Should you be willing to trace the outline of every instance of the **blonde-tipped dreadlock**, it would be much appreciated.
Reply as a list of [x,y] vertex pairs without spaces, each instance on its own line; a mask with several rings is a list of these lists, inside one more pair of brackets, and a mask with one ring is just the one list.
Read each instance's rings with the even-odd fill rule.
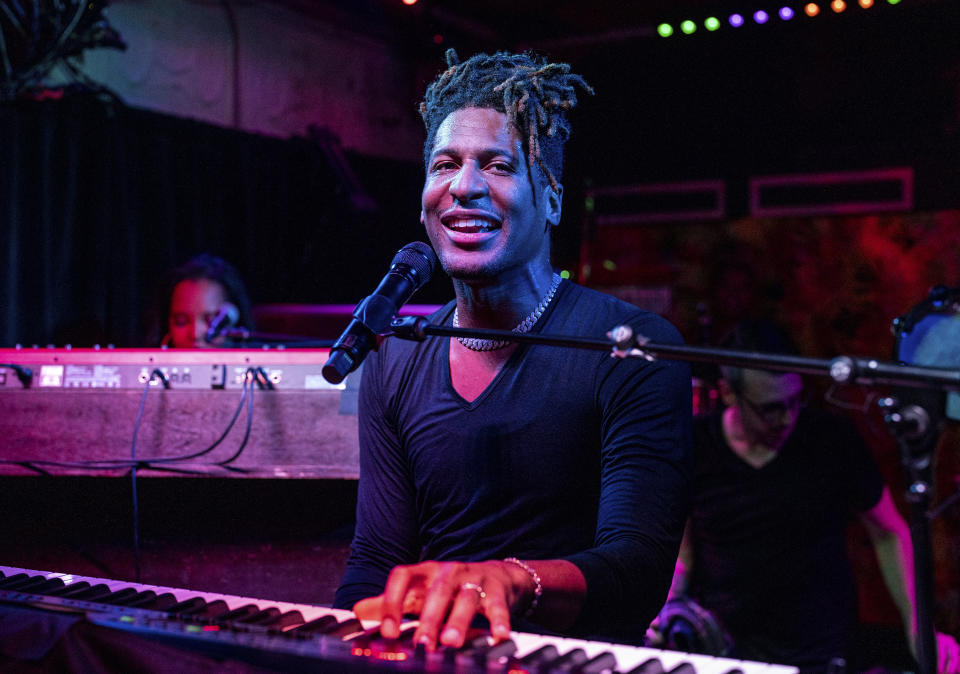
[[438,127],[451,112],[466,107],[492,108],[504,113],[520,133],[530,170],[537,164],[555,192],[559,193],[563,159],[563,146],[572,131],[565,113],[577,104],[576,86],[592,95],[593,91],[580,75],[570,74],[570,65],[562,63],[547,63],[543,58],[530,54],[514,54],[503,52],[475,55],[461,64],[453,48],[446,51],[448,67],[428,88],[420,109],[427,131],[424,153],[425,163],[429,161]]

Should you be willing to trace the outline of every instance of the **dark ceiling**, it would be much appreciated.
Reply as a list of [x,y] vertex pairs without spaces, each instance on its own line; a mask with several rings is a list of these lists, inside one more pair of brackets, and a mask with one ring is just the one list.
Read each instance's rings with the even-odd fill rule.
[[[455,47],[462,58],[478,51],[533,49],[571,64],[598,92],[575,111],[574,132],[569,149],[567,183],[597,184],[725,177],[733,180],[751,175],[910,165],[932,177],[925,184],[945,195],[960,187],[955,168],[960,144],[960,41],[956,36],[960,12],[959,0],[874,0],[874,7],[865,10],[852,0],[844,13],[834,13],[820,0],[822,15],[756,25],[750,20],[739,30],[725,25],[714,34],[703,30],[702,19],[738,12],[748,17],[758,8],[774,14],[784,4],[800,13],[804,0],[420,0],[410,8],[398,0],[272,0],[309,15],[387,39],[410,64],[421,88],[438,72],[446,47]],[[688,18],[701,22],[697,34],[664,39],[656,35],[656,24]]]

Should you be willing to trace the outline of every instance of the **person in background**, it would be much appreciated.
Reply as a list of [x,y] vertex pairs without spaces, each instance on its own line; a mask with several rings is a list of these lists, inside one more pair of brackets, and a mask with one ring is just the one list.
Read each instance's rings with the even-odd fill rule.
[[[694,501],[669,598],[688,597],[715,619],[732,642],[732,649],[722,655],[799,666],[802,672],[825,672],[846,663],[847,671],[855,671],[856,586],[845,542],[849,516],[859,517],[874,548],[884,580],[901,615],[907,639],[915,654],[916,632],[912,546],[909,531],[862,437],[851,422],[805,405],[803,379],[797,374],[723,366],[719,387],[726,408],[694,419]],[[724,347],[738,350],[796,355],[797,351],[787,334],[772,322],[753,320],[740,322],[723,342]],[[939,672],[960,672],[957,641],[949,635],[937,634]],[[669,603],[652,633],[667,629]]]
[[221,313],[230,315],[230,327],[253,329],[251,304],[244,284],[238,271],[227,261],[204,252],[171,271],[159,304],[159,310],[155,312],[152,343],[173,348],[212,348],[226,345],[227,339],[222,333],[211,342],[206,341],[205,335],[211,324]]
[[[419,617],[413,643],[429,648],[462,646],[475,616],[485,616],[494,641],[509,639],[510,628],[578,635],[622,635],[626,627],[638,638],[665,600],[689,504],[691,395],[689,367],[679,362],[612,358],[611,353],[464,338],[430,338],[418,343],[388,338],[365,360],[360,391],[360,472],[356,529],[346,570],[334,604],[380,623],[382,637],[397,638],[405,614]],[[566,112],[577,103],[576,89],[590,90],[567,66],[527,54],[478,54],[463,62],[449,49],[448,67],[428,89],[421,111],[427,131],[421,221],[446,273],[452,278],[456,298],[430,317],[431,322],[447,325],[600,338],[622,323],[658,342],[680,343],[679,333],[663,318],[560,277],[550,266],[550,233],[560,223],[563,144],[571,132]]]

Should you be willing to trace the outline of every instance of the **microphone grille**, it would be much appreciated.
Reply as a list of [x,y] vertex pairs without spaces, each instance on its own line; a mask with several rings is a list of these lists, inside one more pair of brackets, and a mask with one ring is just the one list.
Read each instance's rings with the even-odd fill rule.
[[225,302],[221,308],[231,326],[236,325],[240,318],[239,310],[233,303]]
[[438,259],[432,248],[426,243],[419,241],[415,241],[405,245],[400,249],[392,260],[391,267],[398,264],[408,265],[415,273],[417,277],[418,288],[427,283],[432,276],[438,263]]

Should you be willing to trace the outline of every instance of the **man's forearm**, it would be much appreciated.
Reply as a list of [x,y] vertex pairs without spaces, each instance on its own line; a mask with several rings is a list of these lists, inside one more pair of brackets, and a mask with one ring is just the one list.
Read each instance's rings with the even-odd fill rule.
[[913,556],[910,538],[907,531],[898,533],[888,532],[874,535],[872,538],[880,569],[886,586],[901,615],[901,619],[909,641],[912,645],[916,633],[915,600],[913,569]]

